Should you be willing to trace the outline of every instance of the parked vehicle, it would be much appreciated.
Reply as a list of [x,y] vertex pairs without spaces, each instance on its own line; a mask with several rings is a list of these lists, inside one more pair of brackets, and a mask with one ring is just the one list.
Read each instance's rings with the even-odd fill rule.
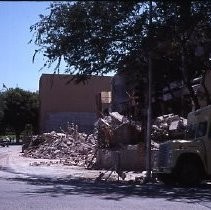
[[4,147],[8,147],[10,142],[9,138],[7,137],[5,138],[0,139],[0,146]]
[[153,161],[153,175],[157,176],[159,180],[160,180],[166,184],[171,184],[178,183],[184,185],[194,185],[199,184],[202,180],[211,179],[211,105],[210,105],[188,114],[188,123],[186,135],[186,139],[177,140],[173,140],[161,143],[158,150],[154,152]]

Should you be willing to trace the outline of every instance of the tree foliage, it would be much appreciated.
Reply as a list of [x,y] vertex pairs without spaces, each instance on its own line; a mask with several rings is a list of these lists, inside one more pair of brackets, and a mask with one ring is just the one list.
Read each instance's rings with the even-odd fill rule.
[[33,127],[34,131],[37,131],[38,127],[38,113],[39,105],[38,94],[27,91],[25,91],[19,88],[11,88],[6,91],[1,93],[0,96],[3,105],[1,110],[2,112],[1,124],[6,130],[6,128],[16,133],[16,139],[19,140],[21,132],[25,129],[25,126],[30,123]]
[[[137,14],[141,6],[135,2],[87,1],[86,2],[66,3],[59,3],[51,4],[50,9],[50,14],[46,16],[42,16],[40,21],[31,27],[31,31],[35,31],[35,42],[40,48],[39,50],[49,59],[45,65],[47,65],[57,60],[59,63],[63,58],[67,65],[67,72],[89,75],[92,74],[100,74],[107,73],[112,70],[117,70],[117,64],[125,55],[125,50],[128,48],[135,48],[131,45],[135,44],[132,40],[135,34],[130,30],[131,24],[135,24],[133,16]],[[141,31],[136,25],[137,29]]]
[[[60,62],[65,60],[66,66],[65,72],[83,76],[83,79],[92,74],[99,75],[114,71],[118,72],[126,70],[130,74],[139,74],[141,78],[146,78],[149,52],[151,52],[153,59],[153,85],[156,90],[160,91],[166,84],[176,80],[183,80],[192,94],[192,98],[195,99],[194,93],[190,84],[193,78],[201,75],[210,68],[209,58],[210,48],[210,23],[211,5],[210,1],[153,1],[152,16],[152,24],[149,28],[149,1],[84,1],[52,3],[49,8],[49,15],[40,15],[40,21],[31,26],[31,31],[35,33],[33,40],[38,47],[36,53],[41,52],[47,59],[44,67],[50,67],[52,63],[58,62],[54,72],[59,71]],[[137,65],[136,72],[132,67]]]

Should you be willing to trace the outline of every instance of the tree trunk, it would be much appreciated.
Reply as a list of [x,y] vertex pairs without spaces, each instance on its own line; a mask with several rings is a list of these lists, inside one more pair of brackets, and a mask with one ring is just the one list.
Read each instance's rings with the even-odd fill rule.
[[187,67],[185,47],[186,45],[187,39],[184,35],[187,31],[189,28],[191,24],[191,2],[189,1],[182,1],[180,4],[180,8],[179,8],[181,16],[180,20],[181,26],[181,27],[183,30],[183,34],[181,38],[181,62],[182,66],[181,66],[183,77],[184,82],[188,90],[189,90],[190,96],[193,102],[195,109],[196,110],[200,108],[200,107],[197,96],[196,95],[192,86],[190,77],[189,76],[187,71]]
[[19,144],[20,142],[20,132],[19,131],[15,131],[16,139],[16,143]]

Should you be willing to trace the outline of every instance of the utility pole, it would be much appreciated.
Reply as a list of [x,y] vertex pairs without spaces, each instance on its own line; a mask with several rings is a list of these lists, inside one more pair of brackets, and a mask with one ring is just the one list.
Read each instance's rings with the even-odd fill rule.
[[[149,52],[148,57],[149,55],[148,62],[148,101],[147,120],[147,126],[146,145],[146,164],[147,178],[146,176],[147,181],[150,181],[151,177],[151,135],[152,117],[152,62],[151,47],[151,43],[150,45]],[[150,42],[151,42],[151,37],[152,28],[151,30],[152,20],[152,1],[150,0],[149,5],[149,34],[148,34]]]

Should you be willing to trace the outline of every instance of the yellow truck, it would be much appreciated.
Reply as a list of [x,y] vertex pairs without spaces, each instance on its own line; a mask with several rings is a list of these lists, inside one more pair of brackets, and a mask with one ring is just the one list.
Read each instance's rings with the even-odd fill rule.
[[186,139],[181,139],[168,141],[160,144],[158,150],[153,152],[152,172],[154,176],[158,177],[159,180],[166,184],[173,184],[178,183],[184,185],[195,185],[200,183],[201,181],[206,180],[211,178],[211,105],[210,105],[195,111],[188,113]]

